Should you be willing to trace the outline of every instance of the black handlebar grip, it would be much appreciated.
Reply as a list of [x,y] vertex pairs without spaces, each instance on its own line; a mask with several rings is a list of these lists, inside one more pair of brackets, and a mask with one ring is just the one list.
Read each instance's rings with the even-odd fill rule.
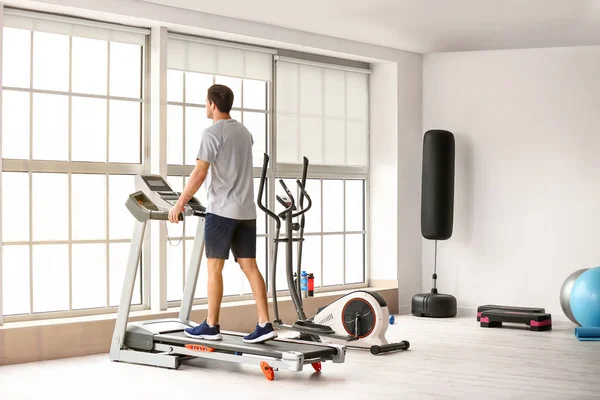
[[371,354],[376,355],[384,353],[402,350],[408,350],[411,344],[405,340],[398,343],[393,343],[382,345],[375,345],[371,346],[370,350]]

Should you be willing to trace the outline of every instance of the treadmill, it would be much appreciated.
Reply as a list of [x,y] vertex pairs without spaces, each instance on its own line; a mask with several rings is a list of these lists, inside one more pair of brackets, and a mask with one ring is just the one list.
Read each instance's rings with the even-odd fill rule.
[[311,364],[316,371],[320,371],[322,362],[344,363],[345,359],[346,347],[342,345],[317,343],[312,343],[291,339],[278,338],[264,343],[250,344],[243,341],[243,333],[222,331],[222,340],[215,341],[190,338],[183,332],[185,328],[193,327],[198,324],[189,320],[204,247],[204,233],[205,209],[196,198],[192,198],[178,218],[193,217],[199,218],[180,310],[178,318],[159,319],[127,323],[128,319],[147,221],[168,221],[168,212],[177,201],[179,196],[160,175],[146,175],[135,176],[136,192],[129,195],[125,205],[136,219],[115,327],[110,348],[110,360],[178,369],[182,360],[197,357],[259,366],[268,380],[274,379],[274,371],[279,369],[300,372],[306,364]]

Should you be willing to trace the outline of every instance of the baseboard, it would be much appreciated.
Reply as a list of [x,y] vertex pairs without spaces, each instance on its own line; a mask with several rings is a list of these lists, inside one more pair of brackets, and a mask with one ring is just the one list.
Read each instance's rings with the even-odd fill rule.
[[370,287],[377,288],[398,288],[398,280],[390,279],[372,279],[369,281]]
[[[476,316],[476,309],[472,308],[462,307],[457,307],[457,316],[461,317],[470,316]],[[401,315],[410,315],[412,310],[412,306],[400,306],[398,309],[398,314]]]
[[[45,323],[26,326],[21,323],[10,323],[0,326],[0,365],[15,364],[107,353],[112,339],[116,314],[90,317],[72,318],[64,320],[42,321]],[[254,329],[256,322],[256,305],[252,302],[241,302],[241,304],[223,304],[221,308],[221,325],[223,330],[242,332],[248,332]],[[320,293],[315,297],[303,299],[305,312],[309,316],[314,314],[318,308],[326,305],[338,298],[343,292],[338,291],[334,293]],[[386,302],[391,314],[398,314],[398,289],[388,289],[370,288],[369,290],[380,294]],[[290,323],[296,320],[296,312],[289,297],[280,299],[279,304],[280,317],[285,321]],[[163,318],[177,317],[178,310],[171,309],[161,313],[131,316],[128,321],[149,320]],[[205,306],[197,306],[192,310],[191,317],[192,321],[203,321],[206,317],[207,311]],[[270,302],[271,316],[273,315],[272,306]]]
[[411,313],[411,306],[400,306],[398,310],[398,314],[401,315],[410,315]]

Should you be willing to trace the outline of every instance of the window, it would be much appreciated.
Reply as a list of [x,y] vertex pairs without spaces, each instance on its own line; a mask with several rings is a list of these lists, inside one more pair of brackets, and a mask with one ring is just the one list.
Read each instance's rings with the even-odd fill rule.
[[[122,26],[113,29],[111,25],[6,9],[3,28],[2,121],[2,154],[3,160],[2,187],[2,314],[17,319],[54,316],[103,312],[118,304],[134,219],[124,206],[126,195],[134,191],[134,175],[144,170],[142,149],[145,54],[146,31]],[[141,280],[139,276],[132,304],[142,304]]]
[[337,69],[333,66],[314,65],[281,57],[277,63],[277,159],[279,163],[301,163],[302,157],[306,156],[314,165],[343,166],[354,166],[367,167],[368,160],[368,73]]
[[[214,84],[222,84],[231,88],[234,94],[234,102],[231,116],[245,125],[251,133],[254,141],[253,150],[255,185],[256,196],[264,152],[268,152],[269,135],[271,75],[272,71],[272,54],[241,46],[231,47],[210,41],[173,34],[169,35],[168,48],[167,93],[167,159],[168,181],[175,191],[181,191],[195,165],[200,142],[200,133],[213,123],[206,115],[206,105],[207,89]],[[181,225],[168,225],[167,252],[167,300],[172,304],[181,300],[197,223],[193,218],[187,218],[185,228]],[[230,253],[223,272],[224,296],[235,296],[251,294],[251,287]],[[257,244],[257,262],[265,279],[267,276],[267,257],[268,245],[265,214],[257,207],[257,230],[259,237]],[[207,295],[207,277],[206,258],[203,258],[195,295],[195,299],[204,299]],[[206,195],[203,186],[197,196],[202,203],[206,205]]]
[[[280,57],[277,62],[277,122],[276,175],[281,177],[297,198],[298,192],[295,181],[301,177],[303,156],[309,160],[308,175],[306,189],[312,200],[312,208],[305,215],[305,238],[302,255],[302,270],[314,274],[316,287],[323,287],[356,284],[367,282],[366,248],[367,236],[366,214],[368,178],[368,103],[368,70],[361,70],[331,63],[315,62],[297,58]],[[284,272],[285,256],[281,251],[278,255],[278,265],[277,286],[282,289],[287,288]],[[283,189],[277,184],[276,194],[283,195]]]

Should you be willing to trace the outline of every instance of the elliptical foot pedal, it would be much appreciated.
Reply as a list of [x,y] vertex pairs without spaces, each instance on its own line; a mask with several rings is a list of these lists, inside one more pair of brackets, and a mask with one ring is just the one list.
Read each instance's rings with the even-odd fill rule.
[[384,353],[393,352],[404,350],[408,350],[410,347],[410,343],[405,340],[398,343],[392,343],[381,345],[375,345],[371,346],[370,350],[371,354],[376,355]]
[[489,328],[502,327],[504,323],[517,323],[526,324],[529,330],[534,331],[547,331],[552,329],[552,323],[551,314],[547,313],[543,313],[519,311],[512,311],[491,309],[482,312],[480,319],[480,326]]
[[509,311],[517,312],[540,313],[545,313],[545,308],[527,307],[504,306],[502,305],[483,305],[478,307],[477,312],[477,321],[480,321],[480,318],[483,311],[490,310],[496,310]]
[[330,326],[317,324],[312,322],[297,320],[291,327],[308,332],[318,334],[322,334],[326,335],[331,334],[335,334],[335,332]]

